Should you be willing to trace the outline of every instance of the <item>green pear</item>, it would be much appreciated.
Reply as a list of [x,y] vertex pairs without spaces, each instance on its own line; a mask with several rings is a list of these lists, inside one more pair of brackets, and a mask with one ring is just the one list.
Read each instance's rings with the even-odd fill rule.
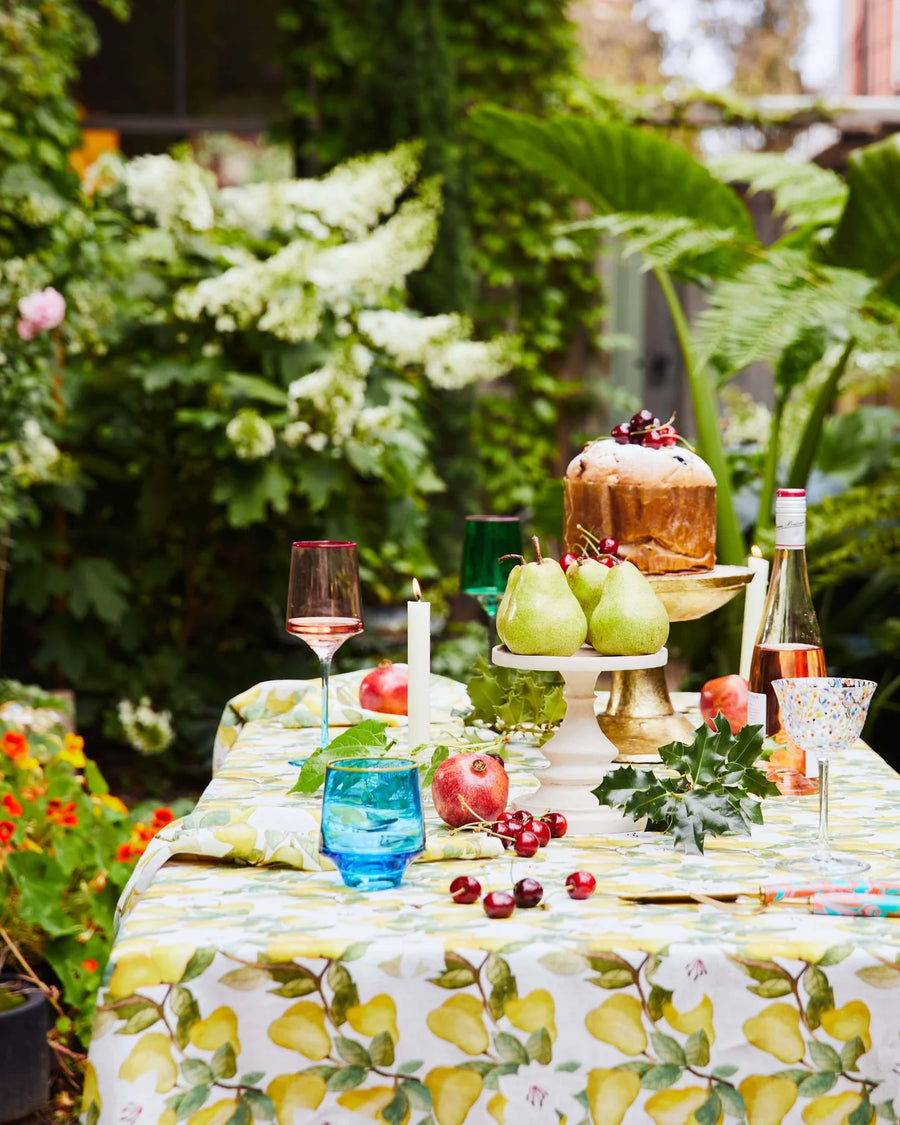
[[664,645],[668,637],[669,623],[667,611],[648,581],[636,566],[626,561],[610,569],[604,584],[600,599],[590,618],[589,627],[589,641],[600,655],[642,655],[654,653]]
[[535,537],[537,560],[523,565],[511,593],[504,619],[504,643],[511,652],[521,655],[571,656],[583,645],[587,634],[587,620],[558,562],[541,558],[539,543]]
[[498,636],[503,644],[506,644],[505,628],[509,605],[514,591],[524,568],[524,558],[521,563],[513,567],[507,578],[507,583],[496,614],[495,625]]
[[581,606],[587,620],[589,621],[594,609],[598,603],[606,580],[611,568],[593,558],[584,558],[568,567],[566,574],[569,585]]

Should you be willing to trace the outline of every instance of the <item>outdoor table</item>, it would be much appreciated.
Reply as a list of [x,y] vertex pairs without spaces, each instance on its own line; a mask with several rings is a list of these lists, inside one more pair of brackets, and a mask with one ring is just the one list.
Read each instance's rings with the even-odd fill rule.
[[[702,857],[673,852],[667,837],[652,833],[554,840],[533,859],[510,858],[493,839],[449,834],[430,818],[429,854],[409,867],[401,888],[365,894],[346,889],[315,851],[319,797],[287,795],[299,771],[288,763],[317,746],[318,729],[291,725],[312,698],[298,681],[254,687],[229,705],[219,736],[218,770],[191,816],[164,829],[148,850],[123,901],[121,923],[104,979],[89,1056],[84,1119],[90,1125],[248,1125],[252,1119],[290,1125],[378,1121],[425,1125],[654,1122],[663,1125],[726,1121],[832,1123],[898,1119],[890,1102],[900,1103],[900,919],[814,915],[784,903],[753,914],[752,899],[734,904],[634,904],[618,892],[749,892],[780,878],[776,862],[815,843],[817,797],[770,798],[752,838],[709,838]],[[871,861],[868,879],[898,877],[900,778],[872,750],[860,744],[832,764],[831,819],[835,846]],[[460,873],[476,875],[487,893],[534,874],[545,887],[545,904],[503,920],[487,919],[480,904],[455,905],[447,886]],[[541,759],[534,747],[511,745],[512,789],[524,802]],[[594,873],[599,887],[592,898],[573,902],[564,891],[565,875],[580,868]],[[447,708],[432,726],[433,741],[461,728]]]

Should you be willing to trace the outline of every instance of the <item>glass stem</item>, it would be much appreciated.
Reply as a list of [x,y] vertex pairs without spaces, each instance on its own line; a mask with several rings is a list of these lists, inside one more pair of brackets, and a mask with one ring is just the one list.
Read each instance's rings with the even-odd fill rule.
[[816,853],[817,857],[827,858],[829,854],[828,827],[828,792],[829,770],[829,759],[824,756],[819,756],[818,761],[819,795],[819,821]]
[[320,745],[322,749],[326,748],[330,741],[329,732],[329,678],[332,657],[320,657],[320,663],[322,686],[321,713],[321,732]]
[[491,656],[493,647],[498,643],[498,639],[496,629],[496,611],[492,612],[488,609],[487,613],[488,623],[488,663],[491,664]]

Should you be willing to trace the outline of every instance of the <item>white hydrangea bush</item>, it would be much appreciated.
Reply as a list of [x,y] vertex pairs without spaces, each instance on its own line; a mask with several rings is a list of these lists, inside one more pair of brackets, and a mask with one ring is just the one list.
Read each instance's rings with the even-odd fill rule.
[[279,343],[308,349],[303,371],[288,381],[283,409],[242,406],[222,423],[228,447],[239,460],[263,460],[280,449],[325,452],[366,447],[375,455],[408,441],[411,399],[384,377],[387,372],[422,394],[426,384],[447,392],[502,376],[515,362],[516,340],[472,341],[472,323],[462,315],[418,316],[404,306],[407,278],[426,264],[434,248],[441,209],[441,186],[435,178],[419,179],[422,145],[412,141],[387,152],[350,160],[323,177],[250,184],[217,190],[209,174],[194,164],[158,154],[127,161],[106,157],[88,173],[88,188],[101,193],[123,192],[132,213],[151,226],[133,240],[128,253],[136,260],[172,263],[177,240],[209,237],[209,273],[198,282],[181,286],[174,295],[174,316],[219,338],[203,344],[207,356],[239,334],[258,333]]

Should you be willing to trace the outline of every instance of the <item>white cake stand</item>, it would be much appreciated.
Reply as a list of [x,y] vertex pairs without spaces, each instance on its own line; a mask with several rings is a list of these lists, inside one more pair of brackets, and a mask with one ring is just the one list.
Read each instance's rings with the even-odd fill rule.
[[646,656],[602,656],[586,645],[571,657],[513,655],[504,645],[492,648],[492,660],[495,665],[526,671],[557,671],[563,676],[567,709],[559,729],[540,749],[550,764],[546,770],[541,770],[539,789],[528,797],[528,804],[535,812],[547,809],[562,812],[567,818],[570,835],[620,833],[635,830],[639,825],[607,806],[600,805],[591,790],[599,785],[619,751],[602,730],[594,710],[596,681],[600,673],[663,667],[667,662],[668,654],[665,648]]

